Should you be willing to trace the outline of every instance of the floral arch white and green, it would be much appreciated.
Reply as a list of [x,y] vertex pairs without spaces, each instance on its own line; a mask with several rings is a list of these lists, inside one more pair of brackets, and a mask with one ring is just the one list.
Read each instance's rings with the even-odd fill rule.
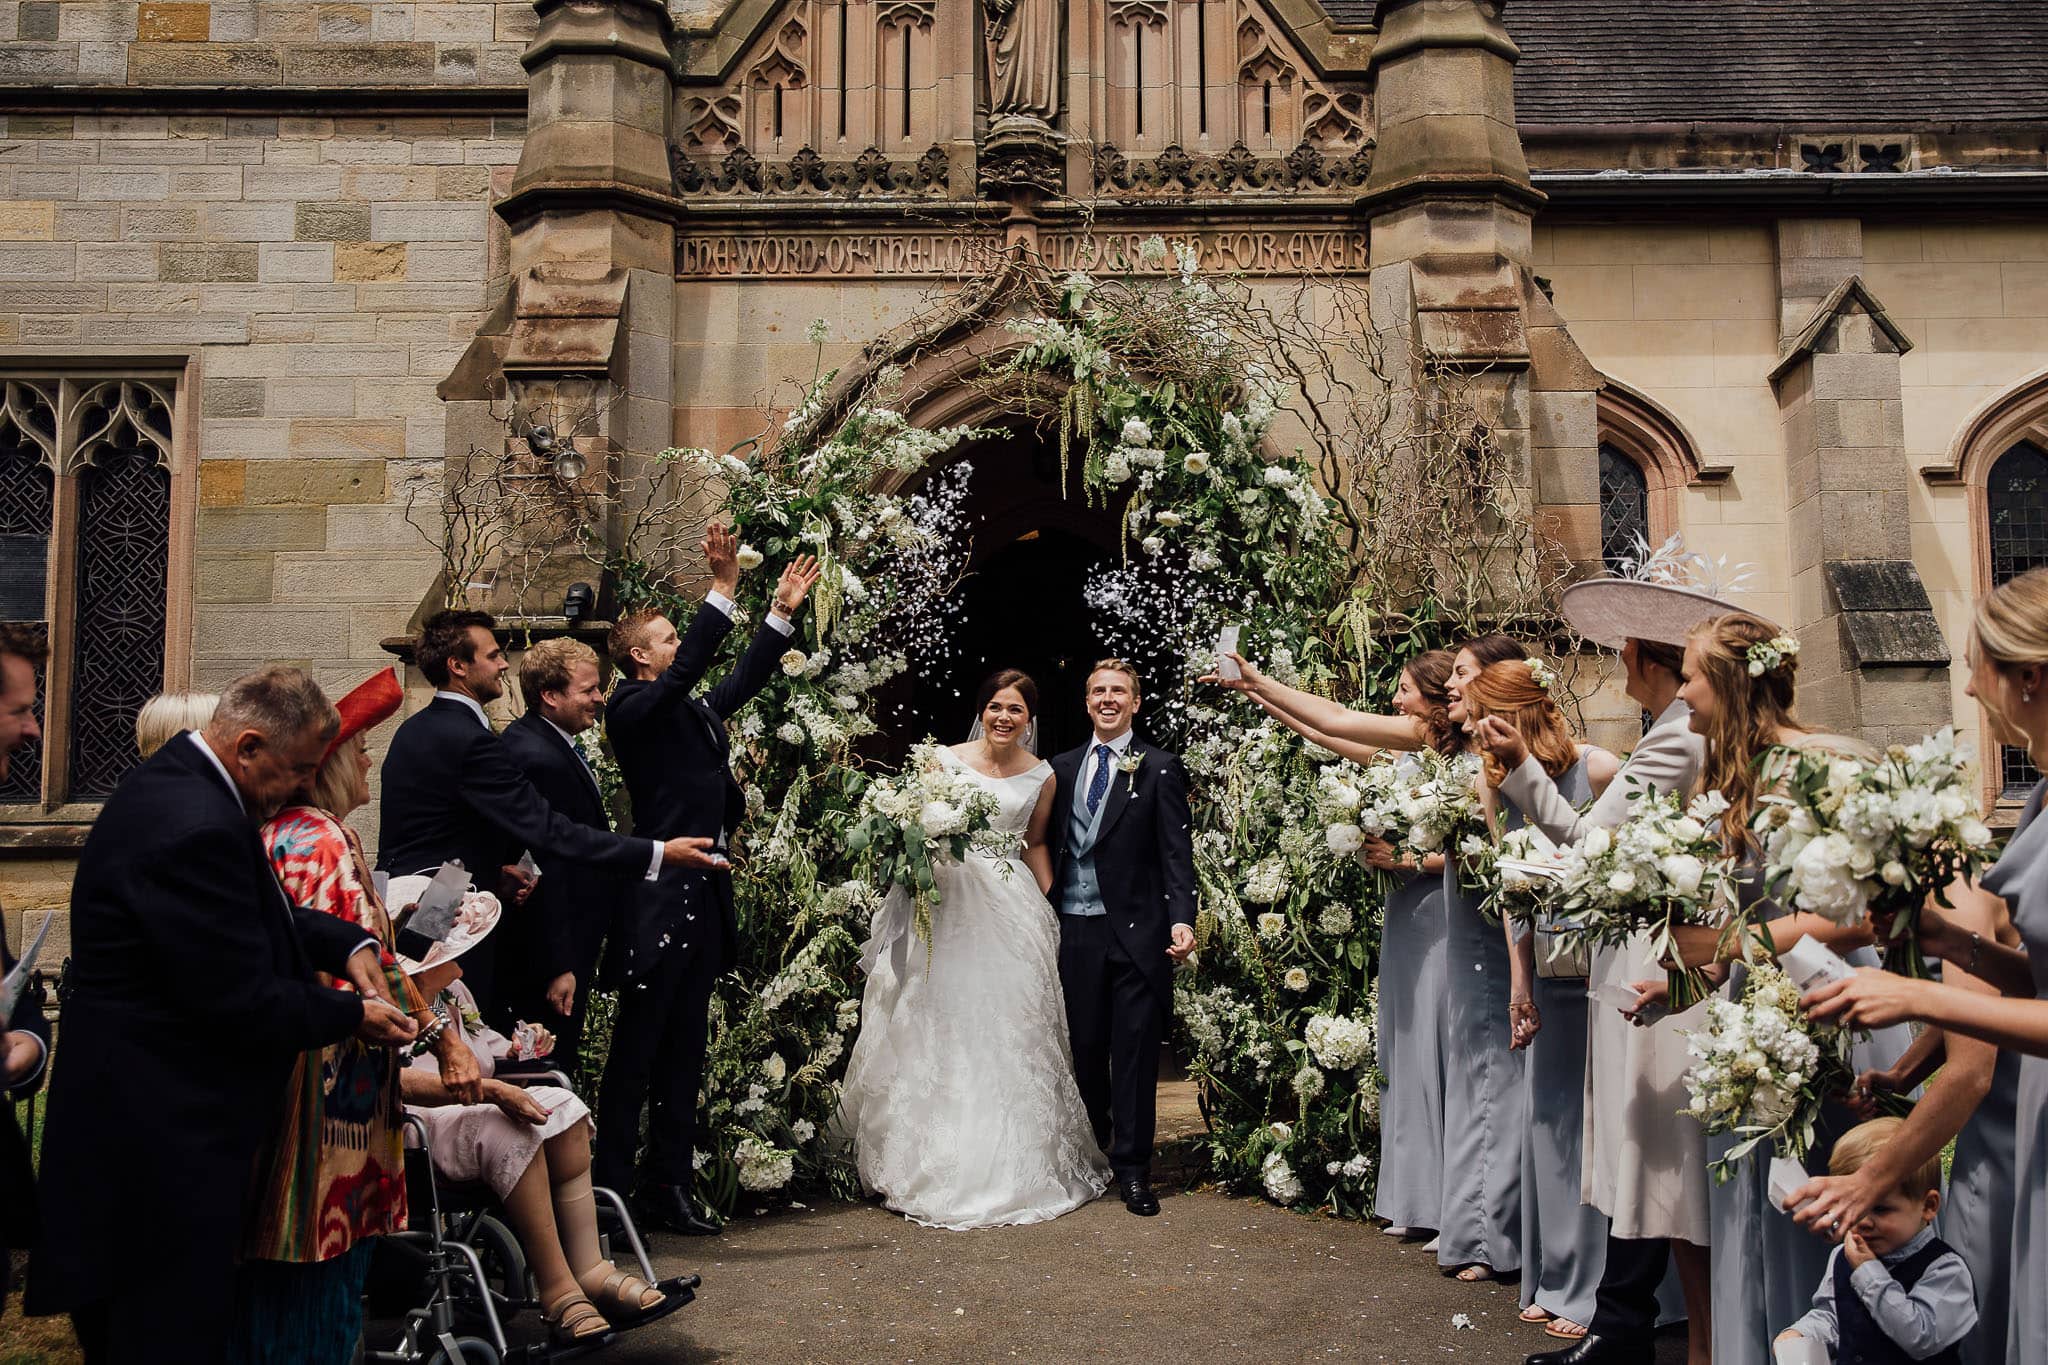
[[[842,835],[877,728],[877,690],[910,667],[947,623],[943,594],[963,570],[960,479],[931,473],[988,428],[1034,422],[1062,446],[1066,494],[1119,512],[1126,554],[1090,586],[1089,603],[1107,640],[1173,663],[1170,695],[1147,710],[1153,738],[1184,753],[1194,785],[1201,950],[1176,987],[1177,1042],[1201,1090],[1212,1176],[1287,1205],[1361,1217],[1371,1208],[1377,1117],[1373,983],[1383,887],[1326,839],[1322,756],[1228,693],[1196,684],[1220,625],[1241,624],[1246,649],[1279,676],[1354,702],[1384,703],[1402,661],[1458,626],[1457,612],[1414,594],[1394,612],[1371,585],[1372,532],[1360,510],[1359,412],[1371,409],[1370,385],[1321,383],[1329,354],[1301,363],[1313,336],[1234,281],[1205,279],[1158,242],[1147,259],[1095,275],[1047,273],[1020,252],[930,316],[866,346],[856,367],[818,377],[783,424],[733,452],[675,451],[663,457],[699,474],[751,553],[770,569],[801,550],[819,554],[827,569],[778,679],[734,722],[735,764],[749,803],[749,833],[736,861],[742,944],[739,968],[720,982],[704,1089],[700,1189],[727,1210],[859,1189],[832,1125],[860,1004],[857,949],[876,901]],[[1325,334],[1367,335],[1362,302],[1324,291]],[[741,613],[757,621],[773,582],[766,571],[743,580]],[[638,565],[619,564],[621,585],[656,581]],[[1278,426],[1318,436],[1284,453]],[[649,595],[682,614],[690,603]]]

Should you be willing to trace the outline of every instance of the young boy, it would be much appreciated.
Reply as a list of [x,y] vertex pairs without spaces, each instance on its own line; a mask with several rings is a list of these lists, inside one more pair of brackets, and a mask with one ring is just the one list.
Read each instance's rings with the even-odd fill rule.
[[[1813,1309],[1779,1336],[1779,1342],[1803,1336],[1821,1345],[1842,1365],[1908,1365],[1909,1361],[1951,1365],[1959,1359],[1957,1344],[1975,1328],[1977,1317],[1972,1279],[1963,1259],[1933,1235],[1931,1227],[1941,1203],[1939,1157],[1931,1158],[1876,1201],[1832,1253],[1827,1271],[1815,1293]],[[1893,1139],[1904,1120],[1886,1117],[1857,1125],[1836,1142],[1829,1171],[1837,1176],[1855,1173]]]

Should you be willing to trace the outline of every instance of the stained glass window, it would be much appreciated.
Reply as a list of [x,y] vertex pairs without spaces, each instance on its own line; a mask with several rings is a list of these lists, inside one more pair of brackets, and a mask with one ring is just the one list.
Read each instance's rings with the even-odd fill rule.
[[1649,542],[1649,496],[1646,476],[1641,466],[1615,446],[1602,442],[1598,449],[1600,484],[1601,539],[1603,561],[1610,570],[1618,569],[1622,560],[1636,556],[1639,544]]
[[[1987,479],[1986,502],[1989,521],[1989,546],[1992,583],[1994,587],[2034,568],[2048,565],[2048,453],[2032,443],[2022,441],[2005,452],[1993,466]],[[2005,796],[2023,796],[2041,776],[2022,749],[2008,746],[2002,749],[2002,781]]]

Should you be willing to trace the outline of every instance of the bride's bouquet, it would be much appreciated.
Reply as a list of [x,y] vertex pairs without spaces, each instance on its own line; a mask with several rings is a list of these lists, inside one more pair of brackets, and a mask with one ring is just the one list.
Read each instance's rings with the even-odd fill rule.
[[[1560,854],[1560,874],[1549,892],[1548,908],[1557,921],[1571,926],[1590,945],[1621,945],[1643,930],[1651,931],[1650,949],[1660,958],[1676,957],[1672,929],[1683,924],[1725,928],[1737,903],[1734,867],[1713,830],[1727,803],[1719,792],[1704,792],[1682,806],[1680,795],[1645,790],[1632,798],[1627,819],[1613,831],[1597,827]],[[1686,1010],[1710,993],[1712,985],[1699,968],[1680,968],[1669,973],[1672,1010]]]
[[1885,965],[1908,976],[1925,977],[1929,971],[1917,943],[1918,911],[1929,896],[1946,905],[1946,889],[1955,879],[1974,876],[1989,859],[1993,835],[1980,818],[1970,753],[1950,727],[1911,746],[1894,746],[1875,761],[1817,750],[1776,750],[1760,774],[1770,794],[1761,798],[1753,826],[1763,845],[1766,883],[1775,897],[1841,924],[1855,923],[1874,911],[1891,917]]
[[930,947],[932,907],[943,901],[935,871],[942,862],[959,862],[972,850],[993,857],[1013,856],[1020,850],[1017,837],[992,828],[999,806],[995,796],[962,772],[945,764],[939,746],[929,739],[915,746],[901,774],[868,780],[846,825],[845,844],[863,871],[884,893],[901,888],[914,901],[916,935]]
[[1687,1033],[1687,1049],[1693,1061],[1684,1079],[1692,1102],[1683,1112],[1699,1120],[1708,1134],[1734,1133],[1743,1139],[1708,1167],[1719,1183],[1731,1178],[1740,1162],[1760,1143],[1769,1138],[1780,1154],[1801,1161],[1810,1149],[1824,1096],[1852,1083],[1848,1033],[1840,1027],[1810,1022],[1799,1005],[1800,989],[1775,964],[1766,960],[1751,965],[1740,999],[1710,999],[1704,1027]]

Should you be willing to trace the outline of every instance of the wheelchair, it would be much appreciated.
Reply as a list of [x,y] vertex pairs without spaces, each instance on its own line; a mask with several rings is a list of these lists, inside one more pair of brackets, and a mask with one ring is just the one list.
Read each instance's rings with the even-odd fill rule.
[[[541,1308],[518,1238],[500,1216],[496,1196],[487,1184],[444,1181],[433,1169],[425,1124],[408,1112],[403,1120],[409,1136],[405,1153],[411,1227],[381,1240],[372,1263],[368,1317],[400,1320],[399,1338],[386,1349],[362,1349],[361,1361],[409,1365],[550,1365],[586,1355],[693,1302],[701,1278],[693,1274],[658,1280],[624,1199],[614,1190],[595,1186],[601,1244],[608,1259],[615,1244],[623,1241],[644,1280],[669,1297],[665,1303],[628,1324],[581,1342],[557,1344],[548,1339],[513,1345],[504,1327],[520,1313]],[[560,1072],[500,1064],[497,1078],[516,1084],[571,1085]]]

